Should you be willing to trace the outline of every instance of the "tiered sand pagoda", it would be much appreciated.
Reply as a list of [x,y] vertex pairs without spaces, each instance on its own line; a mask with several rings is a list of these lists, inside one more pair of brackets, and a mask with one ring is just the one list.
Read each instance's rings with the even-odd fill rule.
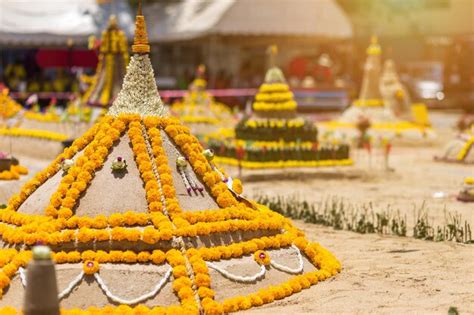
[[[349,154],[349,149],[348,145],[335,142],[324,142],[318,141],[318,130],[313,123],[298,116],[296,112],[297,104],[281,70],[273,64],[266,74],[264,83],[260,87],[252,106],[253,114],[242,119],[235,128],[235,133],[227,131],[221,131],[209,137],[208,145],[216,153],[218,162],[250,168],[268,168],[346,165],[352,164]],[[271,46],[269,50],[272,61],[276,53],[277,47]]]
[[99,61],[97,66],[95,75],[89,78],[84,78],[90,85],[82,98],[82,103],[100,107],[109,107],[121,89],[123,77],[124,77],[129,60],[128,47],[126,36],[124,32],[119,28],[116,16],[110,16],[109,23],[107,29],[103,31],[99,51]]
[[357,131],[357,125],[363,120],[369,122],[373,133],[382,134],[390,134],[413,139],[420,138],[433,137],[434,133],[430,126],[426,108],[423,104],[411,104],[407,91],[400,82],[396,73],[393,61],[387,60],[382,76],[382,61],[381,57],[382,51],[376,37],[372,37],[371,43],[367,50],[367,59],[364,68],[364,75],[360,93],[358,98],[353,103],[342,115],[338,120],[319,124],[318,125],[322,131],[336,131],[349,134],[355,134]]
[[215,131],[224,126],[234,125],[233,115],[229,107],[220,102],[216,102],[211,94],[206,91],[207,83],[205,78],[206,68],[203,64],[197,68],[196,77],[189,87],[189,90],[181,101],[175,102],[171,107],[171,114],[177,117],[187,126],[191,129],[191,132],[200,138],[203,136]]
[[[144,18],[139,10],[136,20],[136,31],[132,57],[120,92],[106,116],[25,185],[19,194],[11,198],[7,208],[0,211],[0,230],[3,248],[0,252],[0,284],[3,294],[0,304],[18,309],[22,302],[26,280],[24,269],[31,257],[31,246],[39,241],[52,247],[56,268],[61,308],[72,310],[62,314],[129,314],[132,307],[136,314],[220,314],[251,308],[287,297],[336,274],[341,269],[340,264],[331,253],[316,243],[309,243],[290,221],[262,206],[241,197],[237,180],[231,189],[226,183],[231,182],[224,173],[213,164],[211,156],[178,120],[162,116],[163,106],[158,93],[151,66]],[[4,315],[12,308],[0,310]],[[91,307],[90,312],[79,311]]]

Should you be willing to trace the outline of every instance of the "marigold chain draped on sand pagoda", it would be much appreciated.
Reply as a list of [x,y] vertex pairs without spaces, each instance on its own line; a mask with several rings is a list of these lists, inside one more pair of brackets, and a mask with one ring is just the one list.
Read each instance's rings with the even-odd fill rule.
[[[12,197],[6,209],[0,210],[0,230],[3,248],[0,253],[1,314],[14,314],[20,308],[24,293],[22,273],[32,256],[31,245],[41,242],[51,247],[56,265],[60,303],[64,314],[216,314],[232,312],[262,305],[294,294],[338,273],[342,267],[336,258],[319,244],[308,242],[301,231],[296,229],[289,220],[261,205],[243,199],[225,184],[228,176],[214,165],[197,140],[178,120],[163,116],[162,104],[157,92],[148,55],[144,18],[139,14],[132,58],[120,92],[109,113],[24,186],[17,196]],[[176,160],[182,156],[188,164],[188,176],[205,189],[189,195],[178,171]],[[122,167],[110,167],[119,163]]]

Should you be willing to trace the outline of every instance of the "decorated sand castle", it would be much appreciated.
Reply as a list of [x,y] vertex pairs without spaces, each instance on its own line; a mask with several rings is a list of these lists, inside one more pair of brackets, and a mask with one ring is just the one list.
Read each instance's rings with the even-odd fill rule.
[[[93,314],[107,314],[134,309],[139,313],[160,314],[217,314],[233,312],[259,306],[294,294],[336,274],[342,266],[331,253],[316,243],[309,243],[290,221],[263,206],[241,197],[241,184],[236,180],[232,182],[212,161],[212,154],[204,150],[189,130],[174,119],[163,116],[163,106],[158,93],[150,61],[145,21],[139,8],[132,57],[120,92],[106,116],[79,138],[47,167],[27,183],[18,194],[12,197],[6,209],[0,210],[0,231],[2,239],[0,282],[2,315],[21,307],[26,284],[25,269],[31,259],[31,246],[38,242],[51,246],[58,282],[58,297],[65,314],[86,314],[83,310],[89,308]],[[48,293],[36,292],[37,296]]]
[[[252,106],[253,114],[242,119],[237,125],[234,132],[222,130],[215,134],[210,136],[208,140],[208,146],[216,153],[218,162],[250,168],[268,168],[291,167],[318,166],[347,165],[352,164],[349,154],[349,146],[333,141],[318,141],[318,130],[312,123],[298,116],[296,112],[297,105],[281,70],[271,61],[272,65],[266,74],[264,83],[260,87]],[[268,49],[273,61],[277,48],[273,46]]]
[[183,100],[176,102],[172,105],[170,110],[171,114],[179,118],[184,124],[190,128],[192,133],[200,137],[218,130],[219,128],[230,124],[234,124],[231,110],[225,105],[214,100],[213,96],[206,91],[207,83],[205,76],[206,69],[204,65],[200,65],[197,69],[196,73],[196,77],[189,87],[189,92],[184,96]]
[[389,134],[407,139],[430,138],[434,137],[434,133],[430,126],[426,108],[423,104],[411,104],[408,93],[399,80],[393,61],[387,59],[383,70],[381,58],[382,50],[378,42],[376,37],[373,37],[370,45],[367,49],[367,59],[364,68],[364,74],[361,89],[359,96],[338,120],[318,124],[322,132],[335,131],[349,134],[353,134],[357,133],[357,126],[362,121],[366,121],[370,124],[371,132],[378,134]]

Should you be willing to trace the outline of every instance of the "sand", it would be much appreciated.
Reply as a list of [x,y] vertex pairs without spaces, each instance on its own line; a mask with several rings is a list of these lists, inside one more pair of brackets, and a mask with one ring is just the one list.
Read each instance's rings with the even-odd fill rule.
[[247,311],[242,314],[396,314],[446,314],[450,306],[456,306],[461,314],[474,314],[474,265],[472,245],[464,245],[449,243],[437,243],[406,238],[381,236],[373,234],[369,235],[361,235],[351,232],[338,231],[314,225],[310,225],[295,221],[296,225],[305,232],[309,240],[318,242],[330,249],[342,262],[344,270],[337,276],[281,301]]

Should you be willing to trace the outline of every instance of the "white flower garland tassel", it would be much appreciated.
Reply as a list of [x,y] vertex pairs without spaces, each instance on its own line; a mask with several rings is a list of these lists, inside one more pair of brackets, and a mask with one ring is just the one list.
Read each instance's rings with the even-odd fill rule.
[[210,262],[206,262],[209,268],[213,269],[217,271],[227,278],[231,280],[233,280],[237,282],[242,282],[246,283],[250,282],[254,282],[264,276],[266,272],[266,269],[264,265],[260,265],[260,271],[256,274],[252,276],[240,276],[232,274],[226,270],[220,267],[215,264]]
[[122,304],[131,305],[137,304],[155,296],[162,288],[168,281],[172,273],[172,269],[170,266],[163,278],[159,281],[152,291],[136,298],[129,300],[121,298],[113,294],[109,289],[107,285],[104,280],[100,277],[99,273],[95,273],[94,276],[98,283],[100,287],[106,295],[108,297],[115,302]]
[[292,248],[296,251],[298,259],[299,264],[297,268],[291,268],[280,264],[276,262],[272,259],[269,264],[276,269],[285,272],[292,274],[298,274],[302,272],[303,270],[304,264],[302,255],[299,249],[294,245],[292,245]]

